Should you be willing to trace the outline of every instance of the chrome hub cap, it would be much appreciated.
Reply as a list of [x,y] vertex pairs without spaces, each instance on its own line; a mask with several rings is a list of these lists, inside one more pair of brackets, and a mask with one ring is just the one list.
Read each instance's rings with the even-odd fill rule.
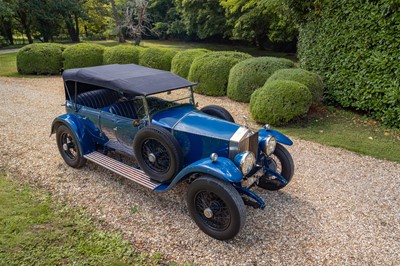
[[67,151],[69,148],[67,143],[64,143],[63,146],[62,146],[64,151]]
[[148,156],[148,160],[152,163],[156,162],[156,156],[152,153],[151,152]]
[[205,210],[204,208],[204,216],[209,219],[213,217],[213,213],[211,209],[210,208],[206,208]]

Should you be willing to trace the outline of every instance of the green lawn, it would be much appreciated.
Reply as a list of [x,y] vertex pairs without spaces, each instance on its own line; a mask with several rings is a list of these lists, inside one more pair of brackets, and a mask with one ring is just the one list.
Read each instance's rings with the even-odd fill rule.
[[361,154],[368,155],[378,158],[400,162],[400,137],[399,130],[391,130],[383,128],[375,121],[350,111],[332,108],[319,108],[305,118],[297,121],[287,126],[278,127],[279,130],[289,135],[335,147],[341,147]]
[[10,53],[8,54],[0,54],[0,76],[19,76],[18,72],[17,74],[16,61],[16,54],[18,53]]
[[0,265],[133,265],[157,265],[162,262],[164,266],[166,261],[161,261],[161,254],[150,256],[136,252],[128,241],[123,240],[120,233],[109,233],[97,229],[90,217],[81,210],[74,209],[67,206],[62,206],[53,202],[48,194],[44,194],[27,187],[15,183],[7,179],[4,173],[0,173]]

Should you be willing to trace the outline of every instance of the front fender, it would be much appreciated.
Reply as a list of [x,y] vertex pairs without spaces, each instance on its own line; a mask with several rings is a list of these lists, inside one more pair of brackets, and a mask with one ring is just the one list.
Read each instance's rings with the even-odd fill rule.
[[261,129],[259,131],[259,142],[269,136],[274,136],[279,143],[284,144],[289,146],[293,145],[293,142],[287,136],[283,134],[278,131],[270,129],[269,130]]
[[83,155],[95,151],[95,146],[91,134],[87,132],[80,116],[72,114],[63,114],[54,119],[52,123],[51,130],[51,135],[56,133],[57,128],[61,125],[65,125],[71,130],[75,137],[78,141],[78,145]]
[[161,186],[155,190],[163,191],[167,191],[174,186],[180,181],[186,177],[192,174],[197,173],[201,173],[213,176],[213,177],[232,183],[236,183],[241,181],[243,177],[242,173],[240,171],[234,163],[230,159],[223,157],[219,157],[216,162],[212,162],[210,158],[205,158],[195,162],[182,169],[179,174],[175,177],[169,185]]

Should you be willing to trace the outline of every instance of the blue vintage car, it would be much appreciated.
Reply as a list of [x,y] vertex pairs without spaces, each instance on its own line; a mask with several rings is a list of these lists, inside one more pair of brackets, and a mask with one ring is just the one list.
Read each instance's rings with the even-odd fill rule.
[[[235,123],[228,111],[221,107],[213,105],[197,110],[192,88],[195,84],[169,72],[144,67],[132,64],[125,65],[109,65],[67,70],[63,74],[66,99],[66,113],[55,118],[52,124],[51,133],[55,133],[59,152],[66,163],[73,168],[80,168],[89,160],[154,191],[163,192],[167,191],[183,180],[188,182],[187,202],[189,213],[200,229],[212,237],[221,240],[231,239],[239,232],[245,223],[246,213],[245,205],[263,209],[266,203],[250,188],[257,186],[269,190],[279,190],[289,183],[294,173],[294,164],[290,154],[283,145],[292,145],[292,141],[284,135],[271,129],[268,125],[256,132],[244,126]],[[135,160],[123,160],[131,157]]]

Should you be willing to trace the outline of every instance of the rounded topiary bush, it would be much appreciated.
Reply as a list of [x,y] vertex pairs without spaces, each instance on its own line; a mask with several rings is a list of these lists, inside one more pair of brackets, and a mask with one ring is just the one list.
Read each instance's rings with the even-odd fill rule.
[[210,52],[194,59],[189,72],[188,79],[194,82],[200,83],[195,87],[195,91],[202,94],[213,96],[224,96],[226,93],[230,69],[238,63],[252,57],[248,54],[239,52]]
[[171,63],[172,59],[178,52],[177,50],[171,49],[152,48],[148,48],[141,51],[139,59],[139,64],[143,66],[159,69],[169,71],[171,68]]
[[321,78],[318,74],[312,72],[296,68],[298,69],[282,69],[275,72],[268,80],[268,82],[278,80],[286,80],[295,81],[303,84],[308,87],[313,97],[313,102],[316,103],[320,102],[322,99],[324,86],[323,82]]
[[245,60],[239,63],[232,68],[230,72],[228,85],[227,90],[227,95],[232,99],[238,101],[245,102],[249,102],[252,93],[258,88],[264,85],[266,81],[276,70],[281,69],[294,67],[294,63],[290,60],[282,58],[270,57],[258,57]]
[[18,51],[16,59],[17,63],[17,69],[19,73],[24,74],[59,74],[62,69],[63,64],[62,59],[62,54],[64,46],[60,44],[50,43],[45,43],[41,44],[31,44],[26,46],[22,48]]
[[135,46],[120,45],[112,47],[104,49],[103,62],[105,64],[128,64],[132,63],[137,64],[139,63],[139,56],[140,50],[144,48],[142,48]]
[[64,69],[78,68],[102,65],[103,61],[103,56],[104,46],[96,44],[81,43],[67,47],[64,51],[62,55],[64,59]]
[[172,72],[184,78],[187,78],[188,76],[191,65],[195,58],[212,51],[205,49],[189,49],[177,53],[173,58],[171,64],[171,72]]
[[277,80],[272,82],[267,82],[263,87],[258,89],[251,95],[250,104],[250,112],[254,120],[260,123],[266,123],[274,125],[285,123],[296,117],[298,117],[308,112],[310,106],[312,101],[312,95],[308,88],[304,85],[298,82]]

